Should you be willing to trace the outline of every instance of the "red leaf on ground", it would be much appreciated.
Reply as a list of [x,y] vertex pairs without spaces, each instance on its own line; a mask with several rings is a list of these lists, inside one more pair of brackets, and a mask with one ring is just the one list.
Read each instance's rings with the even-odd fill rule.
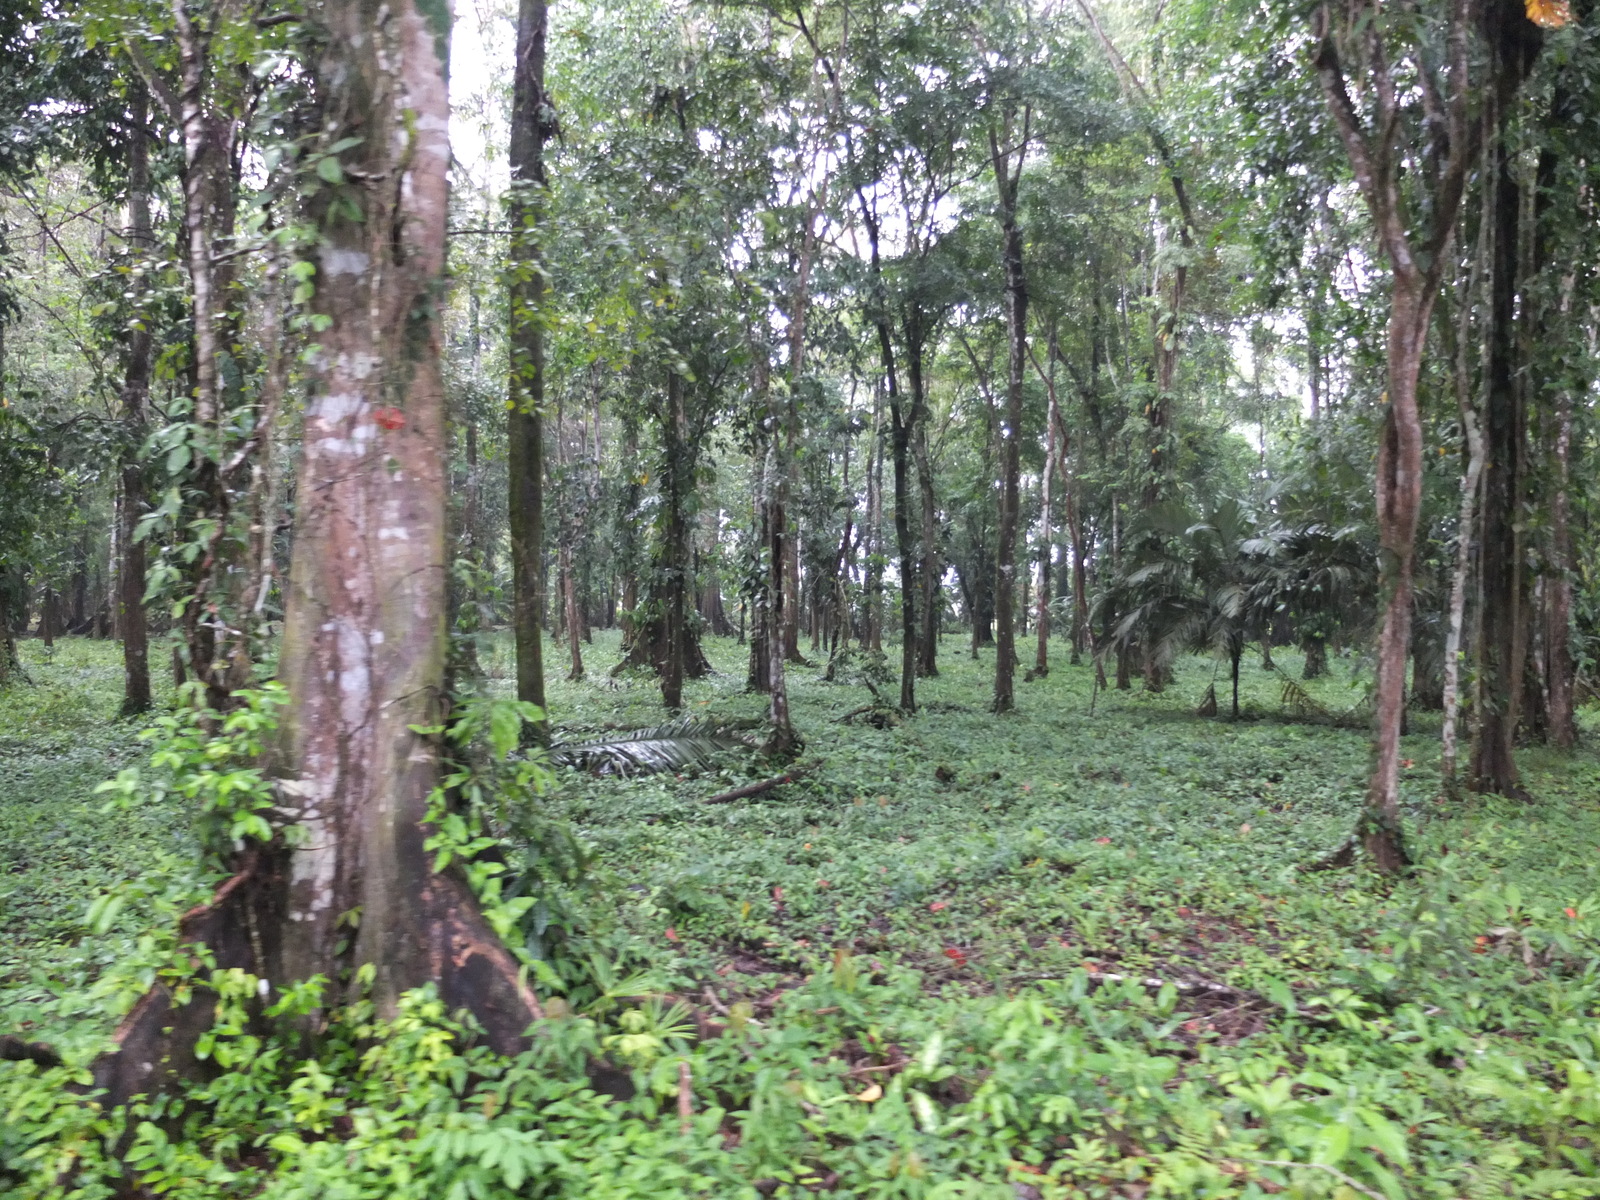
[[1112,843],[1110,837],[1100,837],[1093,840],[1096,844],[1105,845]]
[[936,901],[929,904],[929,912],[938,912],[943,910],[948,907],[947,902],[941,901]]
[[1565,914],[1568,918],[1575,919],[1577,918],[1578,914],[1575,908],[1571,907],[1566,907],[1564,910]]
[[967,958],[963,951],[958,948],[951,947],[944,949],[944,955],[958,966],[965,966],[967,963]]
[[674,927],[668,927],[665,931],[665,935],[668,940],[672,942],[679,942],[680,938]]
[[385,430],[392,431],[403,428],[406,422],[404,414],[397,408],[384,406],[374,410],[374,419]]

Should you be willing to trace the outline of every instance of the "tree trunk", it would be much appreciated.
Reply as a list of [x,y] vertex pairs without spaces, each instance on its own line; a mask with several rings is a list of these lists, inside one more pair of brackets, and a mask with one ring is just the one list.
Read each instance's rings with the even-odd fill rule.
[[884,548],[882,512],[883,478],[882,391],[875,388],[870,465],[868,479],[868,518],[865,584],[864,645],[872,653],[882,653],[883,609],[883,576]]
[[917,661],[918,674],[925,677],[938,676],[937,662],[942,566],[940,552],[933,470],[927,440],[928,411],[924,362],[927,333],[925,315],[913,303],[905,322],[907,357],[907,379],[911,393],[911,448],[917,471],[920,507],[920,559],[918,565],[920,622]]
[[[148,655],[148,622],[143,600],[146,584],[145,542],[135,535],[145,508],[145,476],[140,454],[147,426],[153,342],[143,320],[132,325],[127,336],[127,358],[121,401],[125,443],[121,466],[121,501],[118,508],[117,625],[122,641],[124,676],[123,716],[145,712],[153,705]],[[145,258],[153,249],[150,208],[146,96],[142,87],[134,87],[131,99],[132,136],[129,143],[126,240],[130,254]],[[143,270],[133,274],[135,292],[143,293]]]
[[568,681],[575,682],[584,678],[584,667],[581,647],[582,641],[582,620],[579,610],[573,565],[573,556],[570,542],[564,542],[559,551],[560,561],[559,572],[562,583],[565,615],[570,652],[570,667],[567,677]]
[[668,371],[666,394],[667,404],[662,423],[664,464],[662,477],[665,518],[662,561],[658,572],[664,577],[665,661],[661,676],[662,701],[669,710],[681,709],[688,638],[688,605],[690,558],[689,531],[685,510],[693,484],[692,450],[687,444],[687,422],[684,379],[675,371]]
[[1563,387],[1555,397],[1552,489],[1550,523],[1551,561],[1545,583],[1546,595],[1544,638],[1550,739],[1560,749],[1570,749],[1576,744],[1577,734],[1574,711],[1574,662],[1571,650],[1572,548],[1569,490],[1573,417],[1571,393]]
[[1233,719],[1237,721],[1240,716],[1239,693],[1240,666],[1243,650],[1242,639],[1230,645],[1230,656],[1232,697],[1231,710]]
[[[432,982],[448,1009],[468,1008],[496,1051],[515,1052],[541,1009],[462,882],[431,871],[423,818],[440,770],[433,736],[416,731],[443,719],[446,591],[444,409],[434,298],[442,287],[449,155],[445,74],[449,16],[391,0],[384,20],[358,0],[324,0],[313,12],[327,24],[326,54],[317,72],[326,107],[324,142],[359,140],[344,156],[347,178],[369,181],[340,191],[341,208],[318,214],[322,234],[316,306],[329,319],[306,417],[281,672],[289,694],[274,765],[285,816],[308,834],[293,846],[250,849],[210,904],[185,916],[179,940],[206,942],[220,967],[244,967],[267,984],[264,1000],[299,981],[355,979],[357,967],[371,966],[371,995],[380,1016],[392,1016],[403,991]],[[162,1086],[171,1072],[193,1067],[192,1040],[209,1024],[212,1002],[204,988],[183,1005],[158,983],[117,1031],[119,1050],[95,1064],[107,1108]],[[343,1000],[337,981],[324,994],[329,1004]],[[374,135],[403,126],[410,139]],[[372,372],[374,361],[405,367]]]
[[1017,219],[1017,203],[1021,172],[1026,153],[1030,114],[1023,113],[1021,146],[1009,147],[1012,133],[1009,120],[1003,132],[992,126],[988,132],[992,165],[996,178],[1007,299],[1008,373],[1005,419],[1001,431],[1001,485],[995,593],[997,655],[992,710],[998,714],[1014,710],[1015,638],[1015,573],[1019,499],[1020,449],[1027,339],[1027,292],[1024,272],[1022,232]]
[[1483,498],[1474,725],[1469,787],[1473,791],[1525,797],[1513,753],[1522,697],[1523,667],[1522,636],[1528,615],[1521,526],[1526,463],[1526,410],[1524,392],[1517,377],[1515,328],[1518,282],[1518,232],[1519,188],[1507,156],[1511,151],[1505,134],[1490,148],[1487,195],[1492,230],[1488,260],[1488,335],[1486,340]]
[[543,465],[544,345],[540,313],[544,292],[539,232],[544,206],[543,144],[548,120],[544,84],[548,6],[544,0],[520,0],[509,149],[511,185],[507,214],[514,233],[510,248],[509,343],[511,363],[508,403],[508,475],[513,627],[518,700],[545,706],[542,621],[545,609],[543,563]]
[[1452,338],[1454,380],[1466,456],[1460,486],[1456,553],[1452,573],[1443,664],[1441,751],[1441,791],[1453,799],[1458,793],[1458,751],[1459,691],[1467,591],[1469,586],[1481,475],[1484,463],[1484,443],[1473,398],[1470,354],[1471,317],[1490,226],[1486,214],[1481,224],[1477,256],[1457,308],[1455,324],[1444,323]]
[[1033,676],[1043,678],[1049,674],[1049,653],[1052,546],[1054,520],[1053,497],[1053,479],[1059,463],[1058,442],[1057,438],[1060,419],[1058,396],[1054,378],[1055,340],[1052,332],[1050,340],[1050,370],[1042,371],[1036,357],[1034,361],[1035,370],[1046,384],[1048,406],[1047,410],[1046,451],[1041,486],[1042,531],[1036,625],[1037,643]]

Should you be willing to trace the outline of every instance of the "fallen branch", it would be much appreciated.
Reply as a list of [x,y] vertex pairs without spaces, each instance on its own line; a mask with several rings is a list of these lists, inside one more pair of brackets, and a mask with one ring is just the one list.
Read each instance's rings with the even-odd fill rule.
[[710,804],[731,802],[747,798],[767,792],[785,784],[793,782],[816,770],[820,763],[798,765],[785,774],[730,790],[707,798],[704,802]]

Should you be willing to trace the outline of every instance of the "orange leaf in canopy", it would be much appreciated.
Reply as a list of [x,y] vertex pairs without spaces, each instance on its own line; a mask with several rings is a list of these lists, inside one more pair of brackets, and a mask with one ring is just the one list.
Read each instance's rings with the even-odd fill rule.
[[1528,20],[1544,29],[1553,29],[1562,27],[1571,22],[1572,16],[1569,0],[1525,0],[1525,12]]

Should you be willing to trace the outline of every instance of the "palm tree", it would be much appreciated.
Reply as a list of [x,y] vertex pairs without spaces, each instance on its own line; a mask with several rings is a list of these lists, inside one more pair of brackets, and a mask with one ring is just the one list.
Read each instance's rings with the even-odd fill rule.
[[1357,635],[1372,623],[1376,600],[1375,552],[1361,527],[1353,525],[1337,528],[1318,522],[1275,528],[1256,543],[1254,606],[1289,619],[1305,657],[1304,678],[1309,680],[1325,673],[1327,640],[1339,634]]
[[1136,642],[1149,649],[1148,663],[1163,672],[1179,653],[1210,651],[1229,661],[1232,684],[1232,716],[1239,717],[1238,691],[1240,663],[1245,645],[1263,632],[1270,620],[1272,608],[1263,606],[1257,585],[1263,558],[1270,548],[1238,501],[1225,500],[1200,517],[1181,504],[1161,504],[1146,510],[1129,532],[1129,541],[1140,548],[1123,573],[1101,597],[1099,607],[1120,615],[1111,633],[1112,644],[1126,647]]

